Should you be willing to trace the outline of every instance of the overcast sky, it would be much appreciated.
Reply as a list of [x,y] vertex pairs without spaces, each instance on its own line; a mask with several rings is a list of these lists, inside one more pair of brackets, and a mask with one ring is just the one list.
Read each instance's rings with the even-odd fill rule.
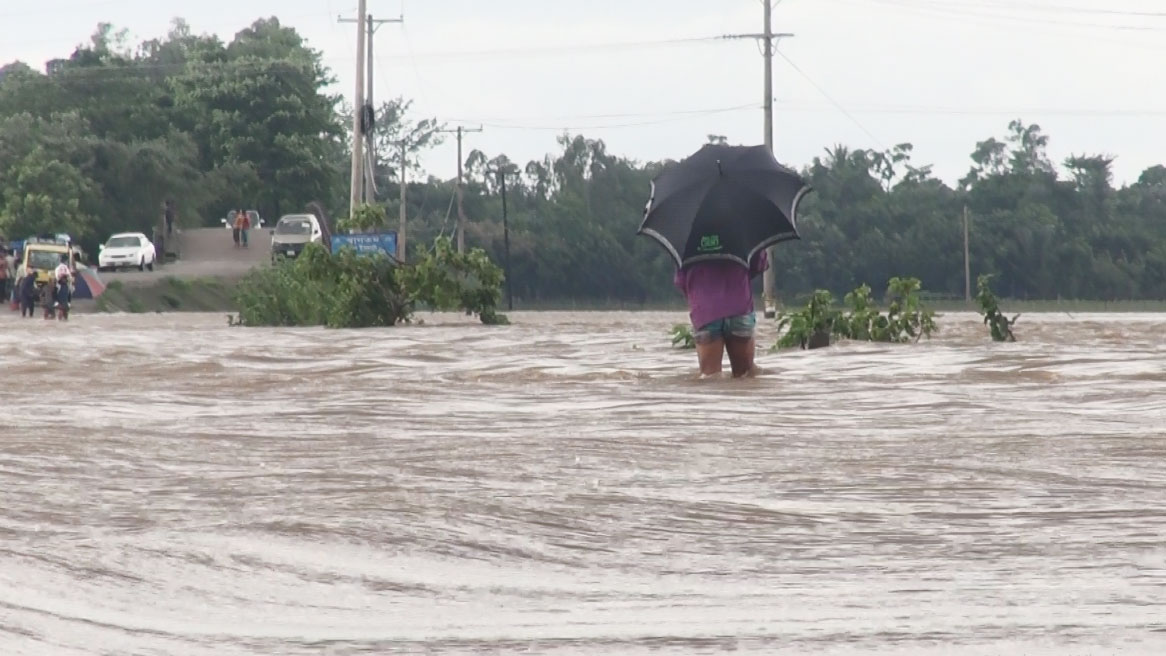
[[[967,172],[975,142],[992,136],[1003,137],[1012,118],[1039,123],[1049,137],[1054,163],[1074,153],[1112,154],[1117,184],[1133,182],[1144,168],[1166,161],[1166,4],[1159,0],[784,0],[774,7],[774,31],[796,34],[781,42],[774,66],[775,150],[780,160],[800,167],[832,144],[882,149],[904,141],[915,144],[915,165],[932,164],[937,175],[952,183]],[[606,141],[609,151],[640,160],[681,157],[699,147],[709,134],[724,134],[734,143],[762,143],[762,59],[755,41],[698,38],[762,30],[762,0],[368,0],[369,11],[380,18],[404,15],[404,25],[386,24],[376,34],[375,96],[414,98],[414,115],[484,129],[466,136],[466,151],[476,148],[523,162],[558,150],[554,139],[566,129]],[[184,17],[195,32],[215,32],[226,41],[256,18],[274,15],[303,34],[340,79],[336,90],[351,98],[354,84],[355,25],[337,23],[337,15],[355,16],[356,0],[203,0],[184,4],[152,0],[0,0],[0,63],[20,59],[36,67],[86,41],[100,20],[128,29],[134,42],[164,35],[172,18]],[[455,174],[456,158],[452,139],[426,156],[425,169],[443,178]]]

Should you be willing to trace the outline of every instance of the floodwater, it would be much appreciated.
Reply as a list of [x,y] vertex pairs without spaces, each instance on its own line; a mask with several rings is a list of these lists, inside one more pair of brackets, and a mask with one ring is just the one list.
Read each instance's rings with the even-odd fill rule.
[[460,316],[420,315],[426,324],[368,331],[227,328],[224,315],[76,315],[68,324],[0,315],[1,402],[6,419],[0,440],[0,655],[457,654],[1162,654],[1166,644],[1166,315],[1024,315],[1017,326],[1018,344],[992,344],[976,315],[941,316],[939,337],[917,345],[842,344],[825,350],[760,355],[763,376],[750,380],[697,380],[694,353],[671,350],[666,332],[684,313],[514,313],[510,327],[484,327]]

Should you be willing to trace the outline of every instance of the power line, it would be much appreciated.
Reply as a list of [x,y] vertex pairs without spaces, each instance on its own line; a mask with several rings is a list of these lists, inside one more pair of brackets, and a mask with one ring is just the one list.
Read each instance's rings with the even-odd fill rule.
[[1008,12],[1011,6],[997,5],[993,6],[973,5],[963,8],[949,3],[920,2],[909,0],[870,0],[874,3],[913,11],[920,14],[950,18],[976,18],[1030,25],[1066,27],[1082,29],[1124,32],[1136,32],[1153,33],[1166,29],[1166,25],[1153,26],[1147,25],[1119,25],[1051,19],[1031,15],[1027,16]]
[[[1035,114],[1080,117],[1166,117],[1166,110],[1142,109],[1102,109],[1028,108],[966,108],[944,107],[857,107],[852,105],[847,109],[853,114],[892,114],[915,115],[954,116],[1029,115]],[[794,105],[782,105],[782,110],[792,112],[815,112],[823,110],[822,106]]]
[[[1142,40],[1131,37],[1140,33],[1126,32],[1122,39],[1110,38],[1106,34],[1090,29],[1097,25],[1075,23],[1065,24],[1029,18],[1001,16],[997,14],[980,14],[966,11],[953,13],[949,10],[930,8],[918,5],[887,3],[883,4],[893,11],[905,12],[931,20],[947,22],[957,22],[962,26],[981,26],[997,29],[1023,30],[1024,34],[1029,36],[1037,34],[1051,37],[1081,39],[1083,33],[1089,33],[1090,44],[1111,43],[1124,47],[1159,52],[1165,50],[1159,42]],[[853,8],[871,9],[870,1],[850,0],[832,0]]]
[[849,119],[863,132],[881,147],[886,148],[886,146],[869,130],[839,103],[835,100],[803,70],[781,51],[776,53],[812,86],[829,102],[838,110]]
[[480,58],[494,56],[518,56],[539,54],[572,53],[598,53],[626,50],[700,43],[711,43],[723,38],[719,36],[701,36],[656,40],[585,43],[477,50],[438,52],[413,52],[410,56],[392,55],[387,59],[439,59]]
[[614,113],[577,115],[556,115],[517,117],[450,118],[449,121],[481,123],[486,122],[493,122],[503,125],[526,121],[575,120],[658,117],[701,115],[720,113],[757,108],[752,102],[725,107],[683,110],[672,110],[652,112]]
[[956,1],[950,2],[939,0],[918,0],[917,5],[930,4],[937,8],[960,7],[969,9],[988,8],[1011,9],[1039,13],[1078,14],[1124,17],[1137,17],[1166,18],[1166,12],[1158,11],[1125,10],[1121,9],[1054,5],[1015,1],[1002,2],[990,0],[982,0],[976,3]]
[[[484,127],[507,130],[532,131],[548,131],[573,132],[642,127],[677,122],[694,117],[733,112],[747,109],[751,110],[756,109],[756,105],[751,104],[716,110],[704,110],[661,119],[618,123],[606,123],[587,125],[569,125],[559,124],[527,125],[508,123],[494,123],[487,121],[473,121]],[[452,122],[454,119],[442,119]]]

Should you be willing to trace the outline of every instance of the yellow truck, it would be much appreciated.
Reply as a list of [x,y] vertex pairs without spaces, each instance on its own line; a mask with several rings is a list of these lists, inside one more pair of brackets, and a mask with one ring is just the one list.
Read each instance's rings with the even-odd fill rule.
[[36,280],[38,287],[51,281],[55,269],[61,262],[61,255],[67,255],[70,269],[75,272],[79,263],[83,263],[85,258],[83,251],[66,236],[36,237],[27,239],[24,243],[23,262],[26,271],[31,270],[36,270]]

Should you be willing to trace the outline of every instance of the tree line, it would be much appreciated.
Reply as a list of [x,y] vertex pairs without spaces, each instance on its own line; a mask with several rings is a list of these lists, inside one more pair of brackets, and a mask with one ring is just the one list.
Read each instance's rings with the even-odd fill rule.
[[[16,62],[0,69],[0,233],[13,238],[41,232],[67,231],[91,246],[115,230],[150,230],[166,197],[176,199],[182,225],[215,225],[230,207],[248,206],[271,218],[319,202],[335,216],[347,214],[350,107],[327,91],[334,79],[317,53],[292,29],[271,18],[255,21],[226,44],[215,36],[195,35],[178,19],[166,37],[132,46],[107,23],[48,75]],[[919,277],[928,293],[963,297],[963,217],[968,212],[972,277],[991,272],[995,291],[1010,298],[1155,299],[1166,297],[1166,166],[1151,166],[1134,183],[1115,189],[1108,155],[1081,154],[1054,165],[1047,154],[1048,136],[1036,125],[1014,120],[997,135],[973,144],[968,174],[952,187],[912,160],[911,143],[882,152],[834,145],[800,169],[814,189],[801,206],[800,240],[779,245],[776,265],[782,297],[804,295],[821,287],[840,295],[866,282],[877,290],[893,276]],[[640,162],[611,153],[603,140],[563,133],[554,154],[522,164],[499,154],[470,151],[465,162],[466,245],[482,247],[497,262],[503,262],[502,181],[506,183],[512,287],[517,303],[648,303],[674,300],[670,261],[656,243],[635,235],[652,179],[668,161]],[[408,101],[398,97],[377,108],[377,182],[391,227],[396,227],[398,175],[406,173],[410,255],[454,230],[456,182],[423,175],[416,156],[440,142],[443,127],[437,119],[415,119]]]

